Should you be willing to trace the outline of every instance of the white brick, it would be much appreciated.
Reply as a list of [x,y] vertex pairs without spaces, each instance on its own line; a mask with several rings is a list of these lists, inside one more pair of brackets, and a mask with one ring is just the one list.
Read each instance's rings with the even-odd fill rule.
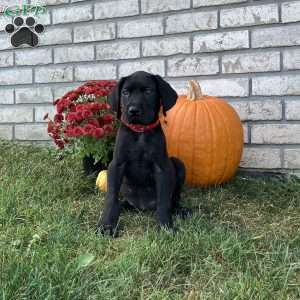
[[146,40],[142,42],[142,50],[143,56],[164,56],[176,54],[185,54],[190,53],[191,49],[190,45],[190,41],[189,37],[171,37],[173,38],[156,39]]
[[39,65],[48,64],[52,63],[52,57],[51,50],[52,49],[49,48],[45,49],[27,49],[23,50],[19,49],[15,51],[15,57],[16,65]]
[[33,109],[29,107],[17,106],[13,106],[15,107],[1,107],[0,112],[0,123],[13,123],[28,122],[32,122],[33,120]]
[[53,92],[54,96],[53,99],[57,99],[61,97],[68,92],[80,86],[77,84],[67,84],[69,85],[58,86],[53,88]]
[[168,76],[176,77],[179,76],[208,75],[206,74],[217,74],[219,71],[218,57],[214,56],[199,56],[196,55],[188,57],[179,57],[173,58],[168,60],[168,70],[167,72]]
[[172,15],[166,18],[166,33],[174,33],[187,32],[203,30],[211,30],[217,28],[217,11],[213,11],[211,12],[198,12],[179,14]]
[[282,3],[282,7],[281,11],[282,15],[282,21],[283,23],[294,22],[300,21],[300,2],[298,1],[291,1],[293,2],[288,2]]
[[238,78],[236,79],[217,79],[205,80],[201,80],[201,85],[205,94],[209,95],[220,96],[242,97],[245,97],[249,95],[249,83],[247,78]]
[[86,61],[90,61],[94,59],[94,46],[92,45],[85,45],[75,46],[73,45],[69,47],[65,47],[55,48],[54,51],[54,62],[57,63],[71,62]]
[[136,58],[140,57],[140,52],[139,48],[140,46],[140,42],[138,41],[129,41],[123,42],[117,41],[119,42],[106,43],[102,43],[96,46],[96,59],[99,60],[116,60],[123,59]]
[[295,169],[300,169],[300,149],[284,149],[284,168]]
[[72,29],[70,28],[47,28],[43,34],[39,36],[40,40],[40,45],[51,45],[64,44],[71,43],[72,41]]
[[125,76],[130,75],[130,74],[140,70],[155,74],[160,74],[158,75],[165,76],[164,63],[162,60],[155,60],[147,61],[139,60],[141,61],[137,61],[121,63],[119,67],[119,76],[121,77]]
[[243,54],[229,55],[224,55],[222,59],[222,73],[246,73],[259,72],[276,71],[280,71],[280,52],[264,52],[260,53]]
[[16,103],[39,103],[52,102],[53,100],[52,92],[50,87],[32,87],[28,88],[18,88],[15,90],[16,98]]
[[108,1],[100,3],[96,3],[95,6],[95,19],[115,18],[116,17],[131,16],[136,15],[139,13],[139,9],[138,0],[118,0],[116,1]]
[[294,25],[292,26],[276,27],[261,29],[257,29],[252,31],[252,47],[255,48],[270,47],[283,46],[287,46],[300,45],[300,25]]
[[248,132],[249,132],[248,127],[248,125],[244,123],[243,125],[242,123],[243,129],[243,139],[244,143],[249,143]]
[[31,69],[23,68],[21,69],[5,69],[0,70],[0,85],[8,85],[23,84],[27,84],[32,83],[32,71]]
[[142,12],[143,13],[145,14],[162,12],[166,11],[177,10],[186,9],[190,7],[190,0],[142,0],[141,4]]
[[73,70],[72,66],[52,66],[48,67],[39,67],[35,69],[35,81],[38,83],[46,83],[61,82],[65,82],[72,81],[73,79]]
[[14,102],[14,90],[12,89],[1,89],[0,92],[0,104],[13,104]]
[[[199,80],[200,85],[204,94],[208,95],[226,97],[230,96],[231,97],[245,97],[249,95],[249,83],[247,78],[239,78],[237,79],[219,79]],[[187,82],[182,80],[171,80],[170,83],[175,89],[179,94],[187,94]]]
[[284,50],[283,53],[283,66],[284,70],[293,70],[300,69],[300,49],[290,49],[288,50]]
[[220,23],[221,27],[230,27],[247,26],[263,24],[275,23],[279,21],[278,5],[274,4],[269,4],[271,5],[250,6],[238,8],[226,9],[221,10],[220,15]]
[[285,115],[287,120],[300,120],[300,100],[287,100],[289,101],[285,101]]
[[81,81],[90,80],[95,80],[116,79],[116,66],[113,64],[107,64],[103,63],[97,64],[94,63],[93,65],[84,65],[76,66],[75,69],[75,80]]
[[259,144],[299,144],[300,138],[300,124],[257,124],[252,126],[251,135],[251,142]]
[[64,4],[69,2],[69,0],[36,0],[31,3],[38,3],[46,5],[53,5]]
[[239,3],[246,2],[249,0],[193,0],[193,7],[211,6],[214,5],[221,5],[235,3]]
[[13,136],[13,126],[9,125],[0,125],[0,139],[12,140]]
[[60,8],[56,8],[52,10],[53,22],[54,24],[65,23],[76,22],[87,21],[92,20],[93,16],[92,15],[92,7],[91,3],[86,5],[76,6],[71,6]]
[[195,36],[193,41],[193,45],[194,53],[203,52],[210,52],[227,50],[236,49],[240,49],[249,48],[249,38],[248,31],[236,31],[232,32],[222,32],[218,33],[200,34]]
[[251,101],[253,100],[245,101],[233,101],[229,104],[236,110],[240,117],[242,121],[249,120],[253,121],[256,120],[282,120],[282,106],[279,100],[258,100]]
[[1,12],[3,12],[4,11],[6,7],[14,5],[16,5],[16,1],[12,0],[1,0],[0,11]]
[[155,18],[149,19],[145,19],[130,21],[126,21],[118,22],[117,26],[118,28],[118,37],[121,38],[140,37],[147,36],[162,35],[163,33],[163,26],[162,19],[161,17],[157,17]]
[[4,31],[7,24],[8,24],[12,22],[12,18],[4,16],[5,15],[0,15],[0,31]]
[[300,95],[300,75],[288,75],[274,76],[262,77],[252,78],[252,91],[253,95]]
[[4,33],[0,33],[0,50],[6,50],[11,49],[13,48],[10,41],[10,37],[7,33],[3,32]]
[[14,65],[13,64],[13,52],[0,52],[0,68],[2,67],[6,67]]
[[23,125],[16,125],[15,128],[15,136],[17,140],[50,140],[49,136],[47,132],[47,125],[45,124],[27,124]]
[[85,42],[98,41],[114,39],[115,37],[115,24],[111,23],[105,23],[103,24],[82,25],[74,28],[74,43]]
[[[45,13],[37,16],[33,15],[32,15],[35,19],[36,20],[36,24],[49,25],[51,24],[51,18],[50,11],[46,11]],[[48,30],[48,29],[49,28],[45,29]]]
[[46,105],[48,106],[42,105],[44,106],[36,106],[35,109],[35,121],[38,122],[47,122],[47,120],[43,120],[44,117],[47,112],[49,117],[49,118],[53,120],[54,116],[56,112],[56,109],[54,105]]
[[252,148],[245,147],[243,151],[242,161],[241,159],[240,167],[245,168],[257,168],[268,169],[279,168],[281,167],[280,150],[281,149],[271,148]]

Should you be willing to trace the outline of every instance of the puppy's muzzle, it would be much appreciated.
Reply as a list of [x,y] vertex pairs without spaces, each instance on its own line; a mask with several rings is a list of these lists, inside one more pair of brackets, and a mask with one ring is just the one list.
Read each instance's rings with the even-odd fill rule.
[[130,106],[128,109],[128,115],[131,117],[136,117],[141,115],[141,111],[140,108],[139,108],[136,106]]

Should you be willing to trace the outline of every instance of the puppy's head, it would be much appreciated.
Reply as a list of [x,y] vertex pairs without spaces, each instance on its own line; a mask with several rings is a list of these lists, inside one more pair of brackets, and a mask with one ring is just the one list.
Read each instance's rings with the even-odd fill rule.
[[176,103],[177,98],[177,94],[171,86],[158,75],[153,75],[142,71],[138,71],[127,77],[123,77],[118,83],[108,98],[110,104],[113,110],[117,112],[117,117],[120,118],[121,114],[125,121],[131,124],[140,124],[147,125],[157,120],[161,105],[164,113],[168,110]]

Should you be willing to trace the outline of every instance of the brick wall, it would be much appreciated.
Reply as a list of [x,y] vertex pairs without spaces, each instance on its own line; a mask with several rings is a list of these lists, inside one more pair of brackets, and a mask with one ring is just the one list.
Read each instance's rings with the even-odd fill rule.
[[[45,112],[52,111],[51,101],[70,89],[89,79],[117,79],[136,70],[143,69],[150,72],[161,74],[180,92],[184,92],[188,78],[195,78],[199,80],[205,93],[225,97],[238,112],[244,124],[245,138],[245,147],[241,168],[300,173],[300,1],[271,0],[110,0],[106,1],[44,0],[47,5],[47,13],[39,18],[40,22],[46,25],[46,31],[40,38],[40,46],[34,49],[11,49],[7,34],[3,30],[9,20],[0,15],[0,137],[22,141],[33,141],[37,143],[47,140],[47,136],[42,118]],[[16,1],[2,0],[1,5],[15,4]]]

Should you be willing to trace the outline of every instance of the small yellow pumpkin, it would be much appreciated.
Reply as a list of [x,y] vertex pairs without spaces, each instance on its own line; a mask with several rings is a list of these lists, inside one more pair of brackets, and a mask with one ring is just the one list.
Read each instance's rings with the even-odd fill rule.
[[220,184],[229,180],[235,173],[237,169],[241,158],[243,146],[243,128],[239,117],[235,110],[224,100],[213,96],[203,95],[200,87],[197,81],[190,80],[187,95],[183,95],[179,96],[176,104],[172,109],[168,111],[166,117],[161,116],[161,122],[167,141],[167,147],[169,156],[177,157],[184,162],[186,169],[186,184],[193,186],[204,186]]
[[104,170],[100,172],[97,177],[96,182],[96,186],[103,192],[107,192],[107,170]]

